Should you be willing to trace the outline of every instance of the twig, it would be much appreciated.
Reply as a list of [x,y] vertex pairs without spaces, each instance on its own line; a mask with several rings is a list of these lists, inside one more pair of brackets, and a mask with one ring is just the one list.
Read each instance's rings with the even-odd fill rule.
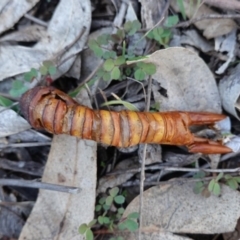
[[0,143],[0,149],[10,147],[15,147],[13,148],[20,147],[31,147],[44,146],[51,145],[51,142],[31,142],[29,143],[14,143],[4,144]]
[[223,15],[215,14],[212,14],[208,15],[203,15],[200,17],[196,18],[186,21],[180,23],[172,27],[173,28],[185,27],[189,27],[190,25],[199,21],[205,20],[208,19],[233,19],[240,18],[240,14],[231,14]]
[[[145,144],[143,150],[143,154],[141,166],[140,187],[140,194],[139,211],[139,224],[138,235],[138,239],[141,240],[141,236],[142,222],[142,217],[143,199],[144,184],[145,178],[145,162],[146,158],[147,144]],[[151,94],[152,82],[152,78],[150,75],[148,82],[147,100],[146,104],[145,111],[149,111],[150,105]]]
[[[201,172],[218,173],[227,173],[240,172],[240,166],[239,168],[227,169],[212,169],[194,168],[189,168],[175,167],[157,166],[152,166],[148,167],[144,167],[144,170],[159,170],[170,171],[187,172],[198,172],[203,171]],[[129,170],[120,171],[122,170],[111,172],[113,173],[108,173],[107,175],[123,174],[130,173],[136,173],[141,171],[142,170],[142,166],[141,168],[127,169]]]
[[33,22],[34,22],[45,27],[48,27],[48,24],[45,22],[35,17],[34,17],[31,15],[27,13],[23,15],[25,16],[24,17],[32,21]]
[[74,194],[80,193],[81,189],[76,187],[65,186],[54,184],[40,182],[32,181],[17,179],[0,179],[0,186],[13,186],[22,187],[35,188],[48,190],[55,191],[64,192]]

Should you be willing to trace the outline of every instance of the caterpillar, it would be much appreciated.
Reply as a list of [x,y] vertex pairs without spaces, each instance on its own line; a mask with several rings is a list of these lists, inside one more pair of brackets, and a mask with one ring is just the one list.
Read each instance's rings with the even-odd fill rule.
[[229,148],[220,143],[211,141],[203,138],[197,138],[191,133],[188,127],[194,125],[212,124],[217,121],[224,119],[224,115],[215,113],[199,112],[184,112],[180,111],[166,112],[145,112],[123,111],[118,112],[103,110],[94,110],[79,104],[66,94],[52,87],[36,87],[26,92],[20,99],[20,107],[23,114],[32,126],[37,129],[44,129],[49,132],[55,134],[68,134],[79,138],[92,140],[107,145],[119,147],[128,147],[142,143],[168,144],[173,145],[186,145],[190,152],[215,153],[221,153],[232,152]]

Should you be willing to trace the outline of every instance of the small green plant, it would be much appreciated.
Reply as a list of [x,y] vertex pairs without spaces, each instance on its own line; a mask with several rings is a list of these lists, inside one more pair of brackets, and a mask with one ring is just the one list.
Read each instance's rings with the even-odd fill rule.
[[[97,214],[97,219],[95,219],[88,224],[82,224],[79,228],[79,233],[84,234],[87,240],[93,239],[93,233],[91,229],[96,223],[105,228],[109,231],[114,233],[114,231],[119,230],[125,230],[134,231],[138,229],[138,225],[137,221],[139,214],[134,212],[130,214],[125,218],[121,220],[123,212],[124,214],[124,209],[121,205],[125,202],[125,198],[123,194],[119,194],[119,189],[120,188],[116,187],[109,190],[109,195],[105,197],[100,198],[95,208],[96,216]],[[122,240],[122,237],[112,237],[111,240]],[[111,210],[114,205],[115,211]]]
[[16,80],[12,83],[12,87],[9,93],[10,95],[14,97],[18,97],[28,90],[28,88],[27,83],[31,82],[34,78],[38,78],[39,79],[43,76],[45,76],[47,82],[50,78],[47,77],[49,75],[51,76],[55,74],[56,72],[56,68],[52,62],[50,61],[44,61],[39,69],[40,70],[33,68],[28,72],[25,73],[23,77],[23,80],[18,79]]
[[208,187],[209,192],[215,194],[213,195],[219,196],[221,193],[221,189],[219,181],[223,178],[223,173],[219,173],[216,178],[213,179],[209,182]]
[[224,178],[225,180],[227,185],[234,190],[238,189],[238,188],[240,184],[240,176],[231,176],[230,174],[226,174],[225,176],[224,174]]
[[[137,62],[139,63],[132,62],[129,66],[128,61],[144,58],[143,56],[137,56],[134,52],[134,47],[132,48],[128,47],[128,43],[131,36],[141,29],[141,25],[139,21],[135,20],[135,21],[125,23],[122,29],[118,29],[118,31],[114,34],[104,34],[95,39],[89,40],[89,48],[94,52],[96,56],[101,57],[104,61],[103,66],[99,69],[93,79],[97,79],[101,78],[106,81],[112,80],[120,80],[124,79],[129,76],[134,76],[136,80],[140,81],[146,78],[147,75],[151,75],[156,72],[156,68],[154,64],[150,63],[145,63]],[[110,51],[109,46],[112,46]]]
[[170,40],[172,36],[172,32],[170,28],[177,24],[179,20],[177,15],[173,15],[175,16],[169,16],[166,21],[163,27],[157,27],[150,31],[147,35],[148,38],[157,41],[159,44],[165,46],[163,47],[167,47]]
[[219,196],[221,193],[221,187],[220,182],[221,180],[227,185],[231,188],[235,190],[238,189],[240,182],[240,176],[232,176],[229,174],[224,175],[222,172],[218,174],[215,178],[211,179],[209,183],[208,184],[203,181],[202,179],[206,176],[204,172],[198,172],[194,177],[195,179],[199,179],[200,180],[196,182],[193,190],[195,194],[203,193],[201,194],[207,197],[210,196],[211,193],[217,196]]

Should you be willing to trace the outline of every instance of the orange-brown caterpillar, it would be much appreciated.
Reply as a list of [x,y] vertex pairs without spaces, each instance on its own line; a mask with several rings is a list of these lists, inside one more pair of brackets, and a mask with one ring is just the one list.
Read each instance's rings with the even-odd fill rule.
[[37,129],[44,129],[54,134],[67,134],[84,139],[89,139],[103,144],[121,147],[127,147],[142,143],[155,143],[160,144],[183,145],[188,146],[191,152],[214,153],[222,153],[231,152],[231,149],[219,143],[196,137],[187,129],[191,125],[211,124],[226,117],[221,114],[210,113],[178,112],[179,111],[161,113],[125,111],[116,112],[103,110],[93,110],[87,107],[80,105],[66,94],[58,90],[51,87],[35,87],[24,94],[20,101],[20,106],[23,114],[33,127]]

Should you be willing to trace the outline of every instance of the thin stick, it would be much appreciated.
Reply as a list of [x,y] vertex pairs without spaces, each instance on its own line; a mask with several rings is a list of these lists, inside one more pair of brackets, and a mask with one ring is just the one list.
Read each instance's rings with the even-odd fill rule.
[[[144,144],[143,154],[141,166],[140,186],[140,194],[139,211],[139,224],[138,235],[138,239],[141,240],[141,236],[142,222],[142,217],[143,199],[144,184],[145,178],[145,162],[146,158],[147,144]],[[150,105],[151,94],[152,82],[152,77],[149,77],[148,83],[147,100],[146,104],[145,111],[149,111]]]
[[51,142],[32,142],[28,143],[16,143],[4,144],[0,143],[0,149],[10,147],[15,147],[13,148],[20,147],[33,147],[42,146],[46,146],[51,145]]
[[67,186],[60,185],[47,183],[32,181],[17,179],[0,179],[0,186],[13,186],[22,187],[35,188],[48,190],[55,191],[64,192],[68,193],[75,194],[79,193],[81,190],[80,188]]

